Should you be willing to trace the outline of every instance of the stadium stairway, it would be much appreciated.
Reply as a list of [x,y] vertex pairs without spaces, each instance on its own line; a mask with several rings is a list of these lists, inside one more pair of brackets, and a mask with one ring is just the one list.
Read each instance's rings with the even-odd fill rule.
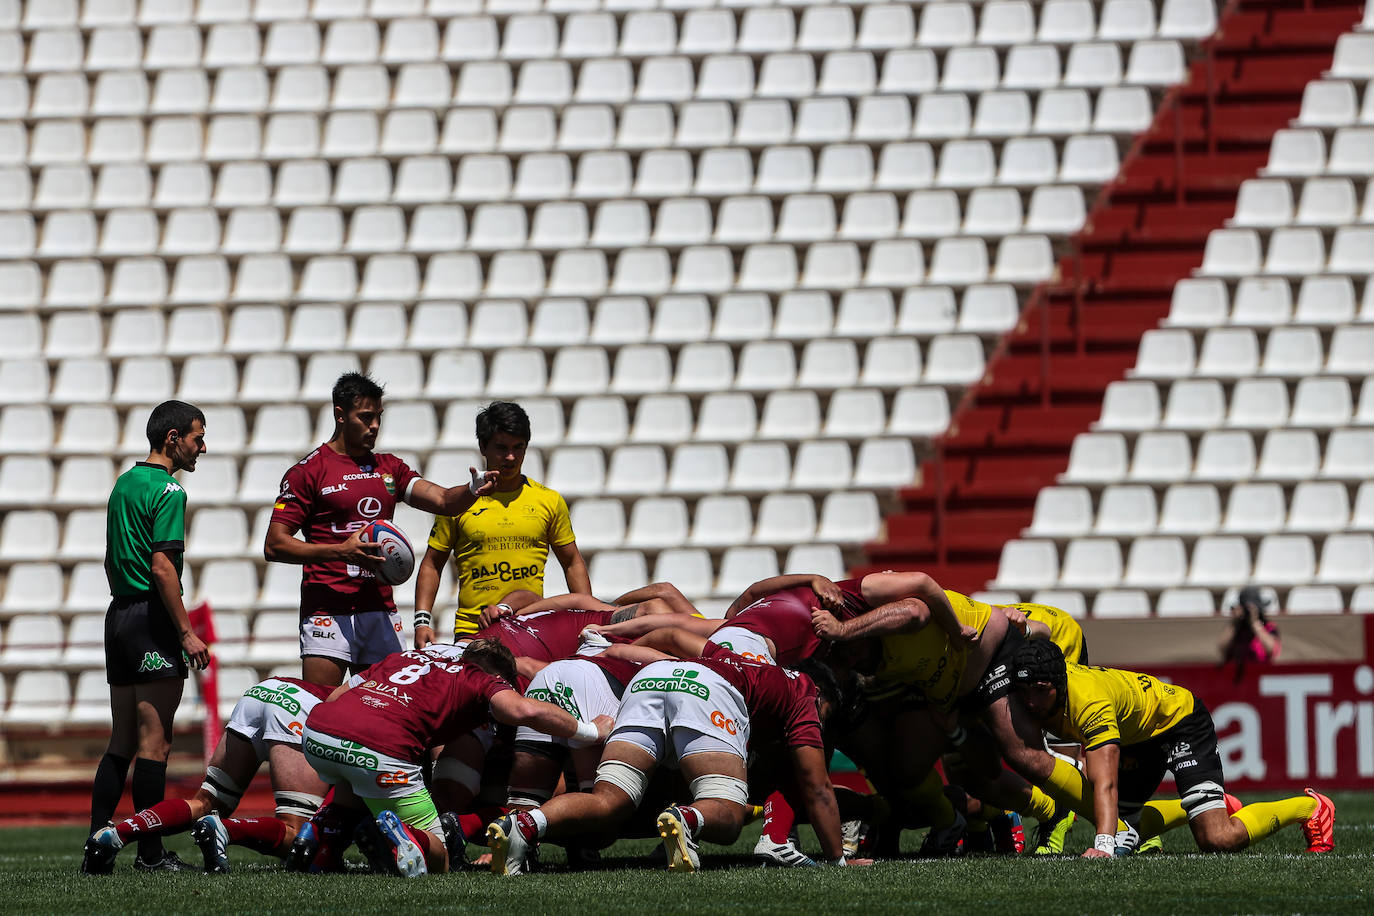
[[1361,19],[1359,0],[1232,0],[1219,16],[1217,33],[1202,43],[1190,63],[1189,80],[1166,93],[1149,130],[1138,136],[1116,179],[1099,194],[1083,230],[1059,252],[1057,277],[1033,291],[1017,327],[1000,342],[981,381],[964,395],[946,434],[934,443],[934,454],[922,464],[920,484],[901,493],[901,509],[886,518],[886,540],[867,545],[868,564],[859,573],[889,568],[924,569],[948,587],[973,592],[995,576],[1001,547],[1030,523],[1036,494],[1066,469],[1072,440],[1098,418],[1105,388],[1133,365],[1141,336],[1167,315],[1174,283],[1201,265],[1207,235],[1234,212],[1239,185],[1265,164],[1273,134],[1298,115],[1305,85],[1330,66],[1337,37]]

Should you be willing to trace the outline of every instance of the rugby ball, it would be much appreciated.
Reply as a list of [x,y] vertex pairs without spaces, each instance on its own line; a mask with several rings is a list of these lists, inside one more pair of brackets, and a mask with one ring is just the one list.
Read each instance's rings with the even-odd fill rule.
[[400,585],[409,579],[413,572],[415,564],[415,556],[412,546],[402,531],[391,522],[384,520],[377,520],[370,523],[364,530],[362,540],[380,545],[380,552],[383,562],[376,572],[378,578],[390,585]]

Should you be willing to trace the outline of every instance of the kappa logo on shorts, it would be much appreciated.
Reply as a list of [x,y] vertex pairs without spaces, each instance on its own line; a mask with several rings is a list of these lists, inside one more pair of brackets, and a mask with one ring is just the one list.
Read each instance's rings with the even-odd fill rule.
[[632,693],[647,691],[672,692],[683,692],[704,700],[709,699],[710,691],[707,686],[695,680],[700,675],[699,671],[682,668],[675,668],[670,677],[652,677],[636,679],[632,684],[630,689]]
[[174,666],[158,652],[154,651],[146,652],[138,668],[138,673],[150,673],[160,670],[172,668]]

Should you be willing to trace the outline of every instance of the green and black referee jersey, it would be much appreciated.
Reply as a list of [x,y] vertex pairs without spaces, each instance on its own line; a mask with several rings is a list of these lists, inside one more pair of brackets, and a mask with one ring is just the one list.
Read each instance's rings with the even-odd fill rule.
[[107,503],[105,568],[112,597],[105,623],[106,678],[111,685],[127,685],[187,675],[188,667],[182,652],[180,635],[155,586],[152,576],[152,559],[155,552],[165,552],[172,561],[180,579],[183,567],[186,491],[163,466],[140,461],[118,478]]

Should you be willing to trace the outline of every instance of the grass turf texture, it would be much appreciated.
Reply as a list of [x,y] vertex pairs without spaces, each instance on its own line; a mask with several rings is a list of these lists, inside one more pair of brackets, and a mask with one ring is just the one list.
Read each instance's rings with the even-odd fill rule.
[[[865,869],[759,869],[749,858],[759,827],[747,828],[741,842],[730,848],[704,846],[705,872],[696,876],[669,875],[663,868],[659,843],[625,840],[608,850],[601,871],[563,872],[557,847],[545,848],[546,873],[512,879],[471,872],[408,881],[371,875],[305,876],[283,873],[273,861],[234,847],[231,876],[144,874],[133,871],[133,848],[121,853],[114,876],[85,879],[77,873],[84,833],[78,828],[17,828],[0,831],[1,908],[10,913],[225,913],[404,912],[411,907],[538,913],[712,911],[759,913],[849,910],[892,912],[1091,914],[1234,913],[1369,913],[1374,906],[1374,794],[1333,793],[1337,808],[1336,851],[1323,856],[1307,856],[1300,828],[1290,827],[1255,849],[1234,856],[1200,856],[1185,829],[1166,836],[1164,854],[1109,861],[1078,861],[1075,857],[975,856],[959,860],[885,862]],[[185,835],[167,841],[187,861],[199,863],[201,857]],[[1079,851],[1091,842],[1091,828],[1079,824],[1068,846]],[[903,845],[915,850],[924,831],[910,831]],[[814,837],[803,836],[804,845],[814,850]]]

